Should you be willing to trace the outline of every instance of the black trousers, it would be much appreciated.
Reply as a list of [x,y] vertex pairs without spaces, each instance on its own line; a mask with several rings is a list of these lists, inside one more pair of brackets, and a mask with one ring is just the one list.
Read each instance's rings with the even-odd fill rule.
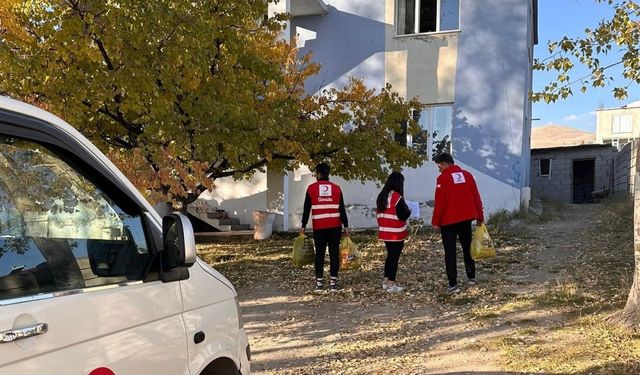
[[475,278],[475,261],[471,258],[470,249],[472,237],[471,224],[471,220],[448,225],[442,226],[441,231],[442,240],[445,254],[445,263],[449,286],[457,285],[457,277],[456,244],[458,238],[462,248],[466,273],[468,278]]
[[384,277],[388,278],[389,281],[395,281],[397,272],[400,255],[404,246],[404,241],[385,241],[385,244],[387,252],[387,257],[385,261],[384,272]]
[[331,228],[315,230],[313,231],[313,235],[315,247],[315,270],[316,278],[322,278],[323,276],[324,262],[327,244],[329,249],[330,271],[330,276],[337,277],[339,269],[339,246],[341,238],[342,230],[339,226],[336,228]]

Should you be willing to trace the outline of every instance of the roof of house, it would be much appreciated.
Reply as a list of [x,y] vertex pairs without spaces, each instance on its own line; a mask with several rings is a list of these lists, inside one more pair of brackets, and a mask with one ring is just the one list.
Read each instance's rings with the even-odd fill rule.
[[640,108],[640,100],[637,100],[624,105],[623,105],[619,107],[604,108],[600,108],[596,110],[598,111],[615,110],[634,108]]
[[558,146],[552,147],[531,149],[531,154],[553,151],[560,151],[569,150],[573,151],[579,149],[590,149],[609,148],[616,149],[615,147],[609,144],[583,144],[581,145]]

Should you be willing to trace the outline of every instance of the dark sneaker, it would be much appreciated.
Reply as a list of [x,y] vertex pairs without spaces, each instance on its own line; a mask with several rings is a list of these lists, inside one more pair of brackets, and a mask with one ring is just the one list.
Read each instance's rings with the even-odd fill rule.
[[474,286],[477,285],[477,282],[475,278],[468,278],[467,280],[467,284]]
[[450,294],[456,294],[461,292],[460,288],[456,285],[455,285],[447,288],[447,292]]
[[315,292],[320,292],[324,291],[324,283],[322,279],[316,279],[315,288]]
[[338,289],[337,283],[337,279],[335,278],[331,278],[329,282],[329,290],[333,292],[333,291],[337,291]]

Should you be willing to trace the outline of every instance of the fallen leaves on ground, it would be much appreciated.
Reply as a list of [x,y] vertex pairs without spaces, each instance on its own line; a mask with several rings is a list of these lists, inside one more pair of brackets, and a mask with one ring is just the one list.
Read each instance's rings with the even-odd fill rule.
[[[352,234],[363,256],[362,268],[340,272],[340,292],[313,293],[314,273],[312,265],[296,268],[291,261],[293,235],[277,234],[268,240],[199,245],[199,255],[235,283],[238,290],[253,351],[252,372],[270,374],[389,374],[431,374],[458,371],[515,371],[611,374],[634,368],[640,357],[638,351],[617,349],[612,344],[594,348],[592,341],[604,338],[637,348],[640,342],[636,336],[622,336],[604,323],[608,314],[622,307],[628,291],[633,268],[633,255],[628,222],[620,221],[619,206],[571,206],[543,221],[528,220],[511,227],[501,227],[492,234],[498,253],[496,258],[477,262],[478,287],[465,285],[463,258],[459,253],[458,276],[463,293],[447,295],[442,245],[437,232],[423,228],[407,244],[400,259],[397,281],[407,289],[402,293],[388,293],[381,289],[382,273],[386,252],[373,231]],[[615,222],[606,215],[615,216],[616,230],[605,227]]]

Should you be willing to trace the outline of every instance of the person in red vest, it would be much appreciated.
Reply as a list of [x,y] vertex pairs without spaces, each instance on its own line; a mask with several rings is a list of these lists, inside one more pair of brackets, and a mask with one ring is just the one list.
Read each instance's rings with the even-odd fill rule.
[[436,156],[434,160],[441,173],[438,177],[435,192],[435,201],[432,219],[432,227],[440,229],[445,255],[445,266],[449,285],[448,292],[453,293],[460,292],[457,282],[456,249],[456,243],[458,238],[462,248],[468,285],[476,285],[475,263],[470,253],[472,235],[471,222],[476,219],[478,225],[484,221],[483,206],[473,175],[454,164],[454,158],[448,153],[444,152]]
[[401,292],[405,289],[396,283],[396,277],[400,255],[404,246],[404,241],[408,238],[409,234],[406,221],[410,216],[411,212],[404,200],[403,195],[404,176],[398,172],[392,172],[388,178],[376,201],[378,229],[378,239],[384,241],[387,252],[384,269],[384,279],[381,287],[388,292]]
[[315,248],[315,291],[324,291],[323,271],[326,248],[329,247],[330,270],[329,289],[335,292],[338,288],[337,284],[339,267],[339,246],[344,225],[344,235],[349,237],[348,221],[341,188],[336,184],[329,181],[330,166],[325,163],[320,163],[315,167],[317,181],[308,186],[305,199],[300,233],[304,233],[310,215],[311,215]]

